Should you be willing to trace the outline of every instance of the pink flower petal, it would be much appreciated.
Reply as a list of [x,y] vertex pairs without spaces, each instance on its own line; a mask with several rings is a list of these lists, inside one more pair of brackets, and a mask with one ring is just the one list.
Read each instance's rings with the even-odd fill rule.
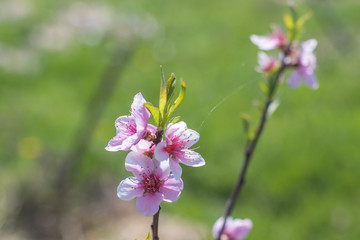
[[120,135],[113,137],[109,142],[106,148],[105,149],[112,152],[119,151],[124,149],[124,146],[122,146],[123,141],[125,140],[127,136],[123,135]]
[[191,147],[193,145],[197,142],[198,142],[199,138],[200,138],[200,134],[197,132],[191,129],[186,129],[183,133],[179,138],[179,142],[184,143],[181,145],[183,145],[187,148]]
[[269,64],[271,59],[270,58],[265,52],[258,52],[258,63],[261,69],[266,69]]
[[170,123],[167,127],[167,129],[165,133],[166,139],[170,138],[175,138],[181,135],[183,131],[185,131],[187,128],[186,123],[182,121],[181,122],[175,123]]
[[137,144],[131,147],[131,150],[134,151],[141,153],[147,152],[149,151],[153,151],[155,146],[155,145],[152,141],[148,141],[143,139],[141,139]]
[[[213,226],[212,230],[212,234],[214,239],[217,239],[223,224],[223,219],[225,218],[221,217],[220,218],[219,217]],[[229,216],[227,221],[230,220],[228,219],[232,217],[230,217]]]
[[152,216],[156,214],[159,209],[160,204],[163,199],[163,195],[161,193],[157,192],[158,193],[151,193],[153,194],[148,193],[146,194],[142,197],[138,197],[136,200],[136,205],[139,212],[144,215],[148,216]]
[[158,143],[155,149],[154,154],[156,160],[161,161],[168,160],[169,156],[169,154],[166,149],[167,143],[165,141],[161,141],[163,142]]
[[172,123],[168,125],[165,135],[168,143],[179,143],[180,145],[184,145],[187,148],[191,146],[197,142],[201,136],[195,131],[187,128],[186,123],[182,121],[177,123]]
[[142,196],[144,191],[141,185],[140,181],[133,177],[129,177],[121,182],[118,187],[117,190],[117,194],[120,199],[125,200],[130,200],[136,197],[138,197]]
[[176,179],[180,179],[180,178],[182,174],[182,169],[179,163],[176,159],[170,158],[169,164],[170,162],[170,168],[175,178]]
[[235,219],[231,222],[231,226],[228,231],[231,232],[232,236],[236,239],[241,239],[246,238],[252,228],[252,221],[249,219],[243,219],[245,220],[239,219]]
[[149,175],[153,172],[154,168],[154,163],[152,159],[138,152],[133,151],[129,153],[126,157],[125,162],[125,167],[127,171],[131,171],[138,180],[143,179],[144,174]]
[[251,35],[250,38],[251,42],[255,45],[258,46],[259,49],[264,50],[271,50],[277,48],[279,43],[278,39],[274,38],[271,38],[267,36],[265,36]]
[[316,78],[314,74],[310,74],[312,75],[303,75],[304,80],[305,82],[310,88],[314,89],[314,90],[319,88],[319,85]]
[[167,180],[166,179],[160,189],[160,192],[162,192],[164,196],[164,201],[171,202],[176,201],[179,197],[183,188],[183,181],[180,179],[176,180],[173,176],[169,176]]
[[[109,151],[116,151],[125,150],[125,151],[129,150],[129,144],[137,140],[136,136],[132,137],[136,132],[135,126],[131,126],[135,124],[131,116],[120,116],[115,122],[116,132],[116,136],[109,141],[108,145],[105,149]],[[129,141],[126,139],[130,137]]]
[[154,173],[158,179],[166,179],[170,174],[170,169],[169,162],[167,161],[157,162],[159,161],[154,161]]
[[301,51],[306,52],[313,52],[315,49],[317,45],[317,40],[315,39],[310,39],[306,41],[301,44]]
[[[232,217],[228,217],[226,223],[222,236],[226,236],[228,240],[229,239],[240,240],[246,237],[251,229],[252,227],[252,221],[249,219],[243,219],[245,220],[239,219],[233,219]],[[217,238],[223,225],[224,219],[223,217],[220,217],[215,223],[213,227],[212,232],[214,238]]]
[[[134,125],[135,128],[135,125],[134,118],[131,116],[121,116],[117,118],[115,122],[116,131],[116,135],[121,134],[128,133],[128,126],[130,125]],[[130,134],[127,135],[131,135],[136,132],[135,131],[136,129],[134,128],[134,132],[133,132]]]
[[144,134],[142,133],[144,132],[138,132],[133,135],[126,137],[118,148],[123,151],[127,151],[131,149],[131,147],[139,142]]
[[143,97],[141,93],[139,93],[135,95],[133,102],[131,106],[131,110],[132,116],[134,116],[136,124],[136,127],[137,131],[142,131],[146,129],[150,115],[150,113],[143,104],[147,102],[146,101]]
[[206,165],[204,160],[200,154],[194,151],[188,149],[184,149],[181,151],[185,154],[181,155],[181,158],[178,158],[179,162],[180,162],[186,165],[194,167],[198,167]]
[[301,75],[300,75],[298,70],[295,70],[291,76],[289,77],[288,82],[288,86],[291,88],[295,88],[299,86],[301,82]]

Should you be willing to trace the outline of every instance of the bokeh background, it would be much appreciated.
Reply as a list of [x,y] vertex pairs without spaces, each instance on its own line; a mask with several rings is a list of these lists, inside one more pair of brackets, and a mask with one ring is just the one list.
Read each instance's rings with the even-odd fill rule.
[[[282,15],[288,11],[287,2],[278,0],[264,1],[207,0],[203,1],[114,0],[92,1],[0,0],[0,239],[143,239],[150,229],[151,218],[143,216],[135,210],[135,201],[125,202],[116,197],[116,188],[120,181],[131,174],[124,170],[125,152],[110,153],[103,149],[115,133],[114,122],[118,116],[127,114],[134,95],[140,91],[147,100],[157,105],[161,64],[167,77],[173,72],[186,81],[188,87],[185,99],[176,112],[193,129],[200,132],[199,151],[208,163],[202,168],[183,167],[184,190],[179,200],[172,204],[164,203],[160,219],[160,238],[165,239],[208,239],[212,225],[223,212],[226,201],[236,180],[242,161],[244,142],[240,114],[248,113],[255,125],[260,115],[256,107],[264,98],[258,85],[264,78],[255,71],[257,48],[248,41],[251,34],[265,34],[270,32],[270,24],[276,23],[282,26]],[[360,2],[355,0],[336,0],[308,1],[295,1],[300,15],[313,9],[314,15],[306,24],[301,39],[317,38],[319,44],[315,52],[318,59],[316,74],[321,87],[314,92],[303,85],[295,90],[288,89],[285,83],[280,88],[281,104],[268,122],[250,166],[245,186],[232,216],[242,218],[251,218],[254,225],[248,240],[310,239],[325,240],[360,239],[360,160],[359,140],[360,134],[360,28]]]

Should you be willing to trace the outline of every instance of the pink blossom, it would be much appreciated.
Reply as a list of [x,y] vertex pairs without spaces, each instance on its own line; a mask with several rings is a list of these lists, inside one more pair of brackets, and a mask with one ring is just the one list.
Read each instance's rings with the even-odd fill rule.
[[302,81],[300,80],[304,80],[307,85],[311,88],[316,90],[319,86],[319,85],[315,76],[314,71],[316,67],[316,57],[313,53],[313,52],[317,45],[317,43],[316,39],[310,39],[301,44],[300,53],[299,52],[298,62],[296,63],[297,67],[293,74],[289,77],[288,82],[289,87],[294,88],[298,87]]
[[120,150],[125,151],[130,150],[131,147],[139,142],[143,138],[145,138],[155,134],[156,127],[148,124],[150,113],[143,104],[147,101],[143,97],[141,93],[135,95],[133,102],[131,106],[131,116],[120,116],[115,122],[116,132],[116,136],[111,139],[105,149],[109,151],[118,151]]
[[200,136],[195,130],[188,129],[185,122],[180,122],[178,123],[172,123],[168,125],[166,130],[165,135],[166,140],[161,142],[156,146],[154,154],[156,159],[160,161],[169,160],[170,168],[176,179],[180,178],[182,173],[182,169],[179,163],[194,167],[199,167],[205,165],[205,162],[201,155],[189,148],[199,140]]
[[264,50],[273,50],[271,49],[279,48],[286,44],[286,37],[282,32],[281,28],[277,26],[273,26],[273,33],[267,36],[251,35],[250,38],[251,42],[256,45],[259,49]]
[[160,162],[141,153],[133,151],[128,154],[125,161],[125,168],[133,173],[135,177],[130,177],[122,181],[121,182],[118,187],[117,192],[118,197],[123,200],[130,200],[136,197],[136,206],[140,213],[147,216],[152,216],[159,210],[159,206],[162,201],[172,202],[177,200],[183,188],[183,183],[181,179],[175,179],[173,175],[170,172],[169,165],[165,162]]
[[154,151],[156,146],[152,141],[148,141],[144,139],[141,139],[138,143],[131,148],[132,151],[135,151],[144,154],[149,157],[152,158],[154,157]]
[[257,67],[257,71],[265,73],[267,73],[271,72],[275,69],[279,67],[280,63],[278,60],[272,57],[270,57],[264,52],[259,52],[258,55],[258,60],[259,66]]
[[[227,217],[226,224],[224,229],[220,238],[222,240],[240,240],[245,238],[248,234],[252,227],[252,221],[249,219],[234,219],[231,217]],[[215,223],[212,230],[213,236],[216,240],[217,239],[221,229],[224,222],[224,218],[220,217]]]

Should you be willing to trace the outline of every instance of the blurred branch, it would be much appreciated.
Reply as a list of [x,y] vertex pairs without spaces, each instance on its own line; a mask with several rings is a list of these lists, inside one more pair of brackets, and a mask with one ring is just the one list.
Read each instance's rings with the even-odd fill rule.
[[62,217],[67,214],[65,207],[71,205],[68,200],[69,191],[74,188],[70,183],[77,167],[80,166],[84,154],[88,148],[96,126],[116,88],[116,84],[119,82],[119,78],[124,71],[126,66],[129,62],[135,50],[135,44],[129,45],[121,44],[114,52],[110,59],[98,84],[90,98],[77,131],[73,139],[72,148],[66,155],[64,159],[60,164],[59,171],[55,165],[42,165],[42,171],[47,172],[55,173],[54,175],[45,180],[47,185],[54,186],[54,190],[45,194],[40,194],[40,192],[31,190],[30,186],[25,186],[19,191],[21,194],[21,202],[19,205],[19,213],[16,215],[15,224],[27,233],[29,239],[62,239],[61,226]]
[[274,83],[269,93],[265,102],[264,108],[262,112],[259,124],[257,128],[256,133],[254,137],[246,147],[244,155],[244,161],[235,187],[234,188],[230,198],[227,203],[224,215],[224,219],[222,227],[216,240],[220,240],[221,236],[226,224],[227,219],[230,215],[236,202],[238,196],[245,182],[245,178],[249,163],[256,147],[258,141],[264,128],[267,119],[269,108],[273,100],[273,96],[276,91],[280,78],[285,69],[288,66],[284,64],[284,61],[282,61],[282,65],[278,70],[273,80],[275,84]]
[[61,195],[66,190],[72,176],[73,171],[80,163],[84,154],[87,149],[96,126],[106,106],[116,87],[119,77],[123,72],[127,63],[129,62],[135,49],[134,45],[129,46],[127,45],[121,45],[114,53],[112,57],[111,57],[102,77],[90,98],[81,122],[72,144],[73,148],[67,155],[60,169],[56,182],[56,186]]

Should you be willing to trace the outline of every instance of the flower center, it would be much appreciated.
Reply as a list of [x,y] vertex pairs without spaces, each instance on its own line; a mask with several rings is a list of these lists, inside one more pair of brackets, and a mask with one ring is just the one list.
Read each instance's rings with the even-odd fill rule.
[[179,144],[178,144],[174,143],[176,144],[167,145],[165,148],[165,149],[169,154],[175,156],[173,155],[177,155],[180,154],[183,147],[184,146],[182,146]]
[[135,121],[133,120],[131,121],[129,121],[126,126],[129,133],[131,133],[135,134],[137,132],[136,125]]
[[144,139],[148,141],[152,141],[156,139],[156,137],[152,132],[152,131],[148,129],[144,134],[143,139]]
[[144,187],[144,193],[152,193],[159,192],[160,188],[162,184],[162,180],[157,178],[154,174],[152,174],[143,178],[142,182]]

